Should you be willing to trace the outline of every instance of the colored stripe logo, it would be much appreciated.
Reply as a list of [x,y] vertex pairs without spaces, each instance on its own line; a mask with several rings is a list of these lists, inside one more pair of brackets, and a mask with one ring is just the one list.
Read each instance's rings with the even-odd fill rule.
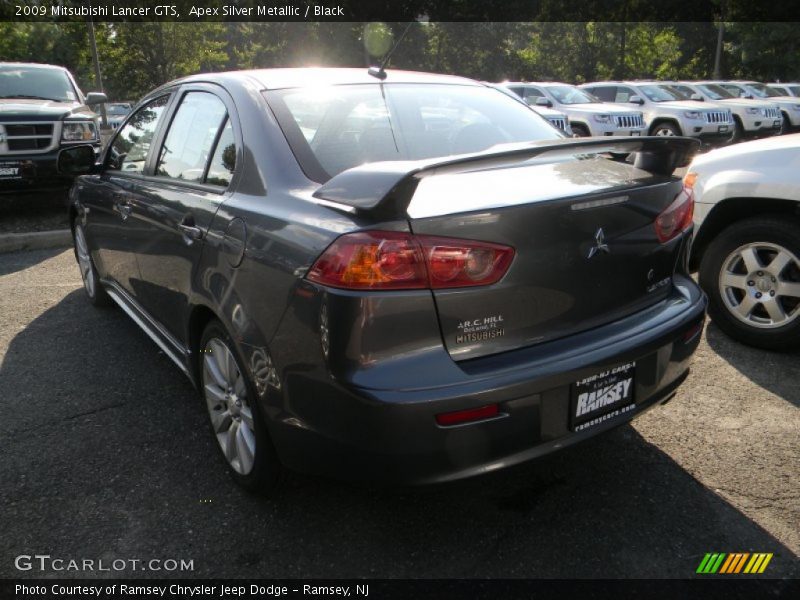
[[697,568],[696,573],[701,574],[763,574],[767,566],[773,557],[773,553],[706,553],[703,559]]

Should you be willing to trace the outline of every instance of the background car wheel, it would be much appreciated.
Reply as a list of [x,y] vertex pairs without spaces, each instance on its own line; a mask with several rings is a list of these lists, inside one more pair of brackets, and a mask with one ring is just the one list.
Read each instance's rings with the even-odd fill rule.
[[663,122],[654,126],[651,131],[651,135],[658,136],[677,136],[681,135],[679,129],[674,124]]
[[800,220],[772,218],[748,219],[723,230],[710,244],[703,257],[700,268],[700,284],[709,296],[709,315],[724,332],[743,343],[766,349],[784,351],[800,347]]
[[579,124],[571,124],[571,128],[575,137],[590,137],[590,133],[587,127],[583,125]]
[[783,112],[781,113],[782,117],[781,126],[779,133],[779,135],[783,135],[789,133],[791,129],[791,124],[787,113]]
[[744,129],[743,125],[741,121],[738,117],[734,117],[734,129],[732,137],[731,135],[730,143],[736,143],[742,141],[744,137]]
[[73,230],[74,250],[76,259],[78,263],[83,283],[84,290],[90,302],[96,306],[110,306],[111,300],[100,281],[99,276],[92,260],[85,234],[83,227],[80,223],[75,223]]
[[200,381],[200,392],[208,411],[212,432],[233,479],[244,488],[266,494],[274,490],[282,479],[283,469],[275,451],[258,407],[257,396],[228,333],[219,321],[213,321],[206,327],[201,340],[198,370]]

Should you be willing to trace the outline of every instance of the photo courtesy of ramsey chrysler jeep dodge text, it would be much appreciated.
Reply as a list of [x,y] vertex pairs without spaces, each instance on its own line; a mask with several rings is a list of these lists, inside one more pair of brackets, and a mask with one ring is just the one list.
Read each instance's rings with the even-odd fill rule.
[[271,490],[285,468],[346,478],[422,484],[474,476],[538,457],[615,427],[670,399],[686,376],[704,324],[706,298],[688,274],[688,252],[692,232],[693,190],[672,172],[690,162],[699,142],[681,137],[568,138],[527,106],[490,86],[460,77],[375,69],[280,69],[196,75],[166,84],[147,95],[119,127],[97,164],[91,145],[61,151],[61,172],[79,176],[71,191],[71,220],[76,254],[89,300],[97,305],[114,301],[140,326],[196,385],[208,411],[213,437],[235,480],[249,489]]

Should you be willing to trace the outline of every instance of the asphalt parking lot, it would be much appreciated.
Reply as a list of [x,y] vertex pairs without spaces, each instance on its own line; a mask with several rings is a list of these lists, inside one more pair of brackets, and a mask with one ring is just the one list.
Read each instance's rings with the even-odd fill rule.
[[[735,344],[712,325],[706,331],[689,378],[673,401],[648,413],[635,423],[541,461],[479,479],[426,489],[387,489],[295,476],[274,499],[257,498],[239,490],[228,478],[207,428],[205,410],[188,382],[148,338],[118,309],[95,310],[83,298],[78,271],[70,250],[45,250],[0,255],[0,537],[0,577],[54,575],[14,569],[16,555],[48,554],[69,559],[192,559],[194,571],[175,575],[199,577],[691,577],[706,552],[773,552],[765,577],[800,577],[800,486],[800,355],[774,355]],[[164,576],[173,573],[124,571],[115,575]]]

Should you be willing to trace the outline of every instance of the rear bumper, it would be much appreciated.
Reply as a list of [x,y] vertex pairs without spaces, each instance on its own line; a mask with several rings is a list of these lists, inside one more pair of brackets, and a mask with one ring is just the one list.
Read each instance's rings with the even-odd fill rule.
[[[407,385],[401,389],[363,388],[305,364],[304,369],[286,373],[279,403],[265,401],[263,407],[280,460],[292,469],[346,479],[408,484],[427,484],[469,477],[526,461],[578,442],[629,421],[650,408],[669,399],[688,373],[690,358],[698,345],[707,299],[692,280],[676,274],[674,290],[666,301],[619,321],[574,336],[515,351],[457,363],[460,376],[450,381],[444,372],[437,385],[414,385],[428,378],[411,370],[401,374]],[[636,361],[634,404],[579,433],[570,428],[570,389],[573,382],[621,364]],[[450,427],[438,426],[435,415],[497,403],[501,415],[490,420]]]

